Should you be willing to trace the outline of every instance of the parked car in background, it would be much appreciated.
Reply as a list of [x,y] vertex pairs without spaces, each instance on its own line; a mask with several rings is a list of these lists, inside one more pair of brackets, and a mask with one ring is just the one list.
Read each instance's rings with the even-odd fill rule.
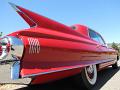
[[118,58],[117,53],[114,49],[108,48],[104,40],[100,34],[88,27],[83,25],[75,24],[77,25],[72,25],[71,27],[60,23],[38,14],[30,11],[19,6],[10,3],[12,6],[21,17],[29,24],[30,28],[18,31],[12,33],[7,35],[0,39],[0,49],[1,53],[0,55],[0,59],[1,63],[3,61],[7,62],[8,61],[13,63],[11,66],[11,78],[13,79],[28,78],[28,77],[32,79],[31,83],[29,84],[39,84],[46,83],[50,81],[56,80],[75,75],[81,73],[82,79],[84,81],[79,84],[84,83],[85,86],[90,89],[94,86],[97,80],[97,71],[101,70],[106,67],[111,66],[114,68],[117,68],[117,60],[118,62],[117,56]]

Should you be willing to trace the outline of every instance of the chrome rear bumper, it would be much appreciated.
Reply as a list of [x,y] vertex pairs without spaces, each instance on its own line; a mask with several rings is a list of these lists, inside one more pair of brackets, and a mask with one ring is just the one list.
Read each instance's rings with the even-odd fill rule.
[[17,61],[13,62],[13,63],[11,67],[11,79],[15,80],[20,78],[20,61]]

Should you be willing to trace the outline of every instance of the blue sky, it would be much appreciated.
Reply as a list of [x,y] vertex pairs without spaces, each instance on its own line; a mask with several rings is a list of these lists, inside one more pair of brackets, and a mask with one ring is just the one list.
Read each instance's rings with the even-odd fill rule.
[[5,34],[4,35],[8,34],[17,30],[20,30],[25,28],[29,28],[29,27],[21,18],[11,7],[8,3],[9,2],[11,2],[28,9],[43,15],[53,19],[67,25],[80,24],[85,25],[100,33],[104,38],[107,43],[110,42],[120,42],[120,0],[1,0],[0,3],[0,21],[1,19],[0,26],[1,28],[0,33],[1,31]]

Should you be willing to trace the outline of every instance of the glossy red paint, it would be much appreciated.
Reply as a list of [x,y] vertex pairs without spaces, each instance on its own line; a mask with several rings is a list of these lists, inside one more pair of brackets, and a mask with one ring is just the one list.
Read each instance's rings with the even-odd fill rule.
[[[1,41],[0,44],[0,56],[2,54],[2,50]],[[2,39],[1,37],[0,40]]]
[[71,26],[75,28],[74,30],[83,35],[89,37],[89,36],[88,32],[89,34],[88,27],[87,27],[83,25],[78,24]]
[[[15,6],[20,10],[16,11],[19,13],[17,14],[20,14],[27,23],[32,27],[35,25],[35,26],[45,28],[54,30],[62,32],[71,34],[75,35],[79,35],[77,36],[82,35],[74,31],[69,27],[63,24],[57,22],[48,18],[38,14],[30,11],[19,6]],[[32,23],[31,21],[32,19]]]
[[[21,63],[22,68],[21,69],[21,76],[24,77],[31,76],[31,74],[40,74],[46,72],[60,71],[65,69],[69,69],[78,67],[78,68],[87,66],[88,65],[95,63],[105,62],[111,57],[107,54],[113,53],[114,55],[114,51],[111,50],[106,52],[106,49],[101,50],[101,49],[96,47],[98,43],[97,43],[86,38],[75,36],[68,34],[55,31],[52,31],[48,29],[40,28],[32,28],[29,30],[25,30],[17,32],[17,34],[21,37],[23,41],[25,46],[25,50],[22,62]],[[29,39],[33,39],[33,40],[37,39],[39,41],[40,45],[40,49],[39,53],[34,53],[34,49],[32,53],[30,53],[30,46],[28,38]],[[112,56],[110,60],[114,60],[116,56]],[[89,62],[87,61],[90,61],[89,64],[84,64]],[[104,57],[104,55],[108,57]],[[33,48],[35,48],[34,46]],[[103,55],[103,51],[104,53]],[[101,61],[98,61],[99,60]]]
[[[74,75],[79,74],[81,72],[82,68],[77,68],[75,69],[74,69],[63,71],[52,73],[47,74],[38,76],[32,79],[31,84],[41,84],[51,82],[51,81],[60,79],[68,77]],[[56,79],[56,77],[57,77],[57,78]]]
[[2,53],[2,47],[0,45],[0,56]]
[[[100,44],[100,43],[95,41],[90,38],[89,34],[89,30],[87,26],[79,25],[74,25],[76,28],[74,30],[70,27],[50,19],[43,16],[30,11],[19,6],[16,6],[18,14],[31,26],[31,28],[14,32],[8,35],[9,36],[13,36],[19,38],[23,41],[24,45],[24,53],[22,58],[20,61],[20,76],[23,78],[27,77],[31,77],[34,78],[32,82],[32,84],[44,83],[52,80],[56,80],[62,78],[74,75],[80,73],[81,69],[87,66],[94,64],[100,65],[101,64],[100,69],[109,63],[109,65],[115,63],[116,61],[117,55],[116,51]],[[107,64],[102,65],[101,63],[107,63]]]

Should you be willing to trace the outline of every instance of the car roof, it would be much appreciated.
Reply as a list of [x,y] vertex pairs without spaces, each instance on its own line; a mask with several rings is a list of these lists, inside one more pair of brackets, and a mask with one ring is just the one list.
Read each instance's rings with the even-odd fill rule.
[[85,36],[89,37],[89,31],[88,27],[83,25],[77,24],[71,26],[73,30],[74,30]]

